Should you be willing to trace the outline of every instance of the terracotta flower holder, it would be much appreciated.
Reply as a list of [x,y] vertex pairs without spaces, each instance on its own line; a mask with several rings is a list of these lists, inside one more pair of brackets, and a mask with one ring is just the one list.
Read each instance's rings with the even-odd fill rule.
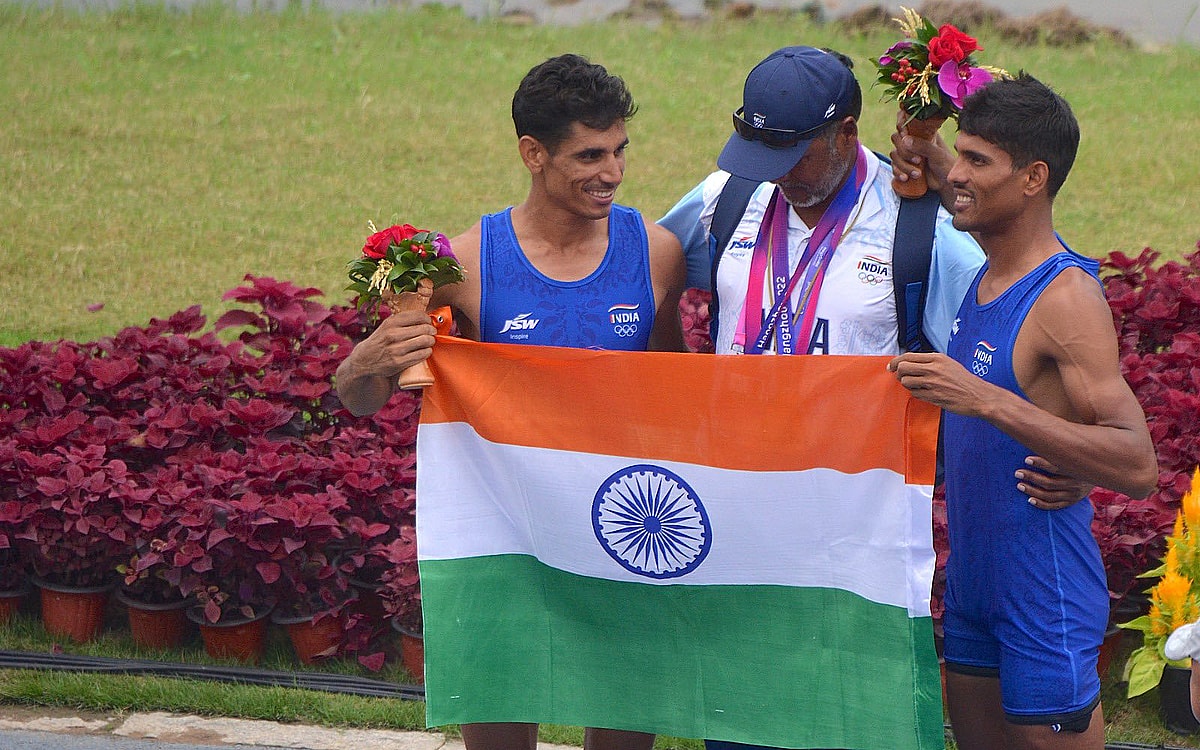
[[[427,312],[433,290],[433,281],[427,278],[419,280],[417,291],[397,294],[386,289],[382,296],[392,313],[415,311]],[[424,360],[400,372],[398,387],[404,390],[412,390],[421,389],[432,385],[434,381],[431,370]]]
[[[908,135],[931,142],[933,141],[940,127],[945,121],[946,117],[934,117],[926,119],[910,119],[904,127]],[[917,169],[920,173],[919,177],[914,178],[910,175],[908,180],[903,182],[893,179],[892,185],[895,192],[903,198],[920,198],[928,192],[928,184],[923,165]]]
[[392,627],[400,636],[400,644],[401,660],[406,670],[413,678],[416,684],[424,684],[424,656],[423,637],[421,633],[408,630],[402,627],[393,619]]
[[42,627],[51,635],[68,638],[79,643],[89,642],[99,636],[103,628],[105,612],[110,594],[114,588],[114,584],[90,587],[76,587],[60,585],[36,579],[35,583],[40,590]]
[[1106,632],[1098,652],[1097,661],[1097,670],[1101,679],[1106,679],[1113,660],[1118,652],[1126,631],[1113,624]]
[[136,645],[143,648],[158,650],[174,649],[181,644],[187,629],[187,619],[185,611],[193,602],[184,599],[163,603],[143,602],[130,598],[126,592],[118,589],[115,598],[126,607],[131,638]]
[[18,589],[8,590],[0,592],[0,626],[7,624],[16,614],[19,610],[26,595],[30,593],[31,589],[28,585]]
[[265,609],[253,618],[236,617],[214,623],[208,622],[204,616],[202,607],[190,607],[186,611],[188,619],[197,624],[204,644],[206,654],[215,659],[231,659],[247,663],[256,664],[260,661],[265,651],[265,641],[270,609]]
[[298,660],[303,664],[310,665],[335,655],[343,642],[345,618],[341,615],[327,616],[314,623],[313,615],[291,616],[281,616],[277,611],[272,616],[272,621],[286,629]]

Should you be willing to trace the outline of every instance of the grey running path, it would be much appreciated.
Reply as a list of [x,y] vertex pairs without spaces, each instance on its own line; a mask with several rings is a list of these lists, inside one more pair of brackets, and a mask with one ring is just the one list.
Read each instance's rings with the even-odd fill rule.
[[[89,714],[58,709],[40,709],[0,704],[0,750],[229,750],[234,747],[262,750],[465,750],[462,742],[435,732],[330,728],[265,721],[203,717],[154,712],[115,715]],[[567,746],[541,744],[540,750],[578,750]]]
[[[229,750],[229,746],[197,745],[185,745],[144,740],[137,740],[111,736],[71,735],[65,736],[43,732],[12,730],[14,731],[0,731],[0,748],[7,750]],[[263,748],[260,750],[288,750],[287,748]]]

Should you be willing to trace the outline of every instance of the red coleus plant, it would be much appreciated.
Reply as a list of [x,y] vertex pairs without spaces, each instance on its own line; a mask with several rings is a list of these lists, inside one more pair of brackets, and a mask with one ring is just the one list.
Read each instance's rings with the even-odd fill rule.
[[380,550],[381,555],[389,565],[382,575],[380,593],[386,615],[405,631],[420,633],[422,626],[415,526],[401,527],[399,536]]
[[17,449],[14,457],[19,476],[15,491],[16,501],[23,506],[20,512],[25,518],[12,536],[26,547],[32,569],[42,579],[53,584],[87,587],[114,583],[116,565],[128,556],[131,532],[121,509],[130,498],[138,493],[137,478],[130,473],[124,462],[108,458],[102,445],[82,446],[64,445],[45,453]]
[[[53,519],[71,534],[86,532],[87,550],[43,570],[47,575],[108,578],[118,569],[132,597],[162,600],[194,592],[212,616],[273,600],[287,607],[335,602],[346,595],[344,577],[332,561],[345,550],[366,550],[396,537],[400,525],[412,522],[416,396],[404,395],[372,418],[356,418],[343,410],[331,386],[335,370],[351,347],[374,326],[352,306],[326,306],[312,299],[320,292],[269,279],[247,277],[248,283],[225,296],[258,309],[236,310],[221,317],[217,329],[241,329],[232,343],[202,331],[206,322],[196,307],[92,343],[31,342],[0,352],[0,549],[12,549],[14,577],[27,569],[38,539],[63,539]],[[347,647],[375,669],[382,664],[382,650],[371,642],[377,626],[347,633]],[[71,497],[72,525],[63,524],[56,496]],[[87,467],[82,478],[63,468],[71,463]],[[103,497],[98,491],[109,485],[119,489]],[[121,554],[101,555],[111,543]]]
[[338,517],[347,502],[338,490],[313,490],[322,481],[329,458],[308,453],[302,443],[258,439],[251,443],[245,455],[232,451],[196,455],[180,475],[183,481],[202,490],[186,498],[178,523],[185,533],[161,540],[161,554],[179,572],[182,590],[198,598],[207,620],[214,622],[238,614],[248,617],[280,602],[293,614],[324,603],[326,608],[339,606],[346,600],[346,588],[329,561],[328,549],[343,536]]
[[1200,463],[1200,409],[1200,249],[1177,261],[1159,263],[1159,254],[1147,248],[1136,259],[1115,251],[1104,261],[1102,273],[1119,340],[1123,373],[1143,408],[1159,460],[1159,487],[1148,499],[1138,502],[1112,492],[1099,491],[1092,497],[1097,509],[1093,530],[1104,554],[1111,596],[1116,600],[1143,587],[1136,576],[1158,566],[1181,499],[1190,485],[1191,473]]

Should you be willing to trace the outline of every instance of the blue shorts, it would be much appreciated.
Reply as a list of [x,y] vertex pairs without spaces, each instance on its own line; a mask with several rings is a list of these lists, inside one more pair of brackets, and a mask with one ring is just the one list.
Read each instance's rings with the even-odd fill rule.
[[1099,648],[1107,620],[1107,600],[1101,608],[1075,606],[1066,601],[1057,602],[1057,606],[1031,610],[1018,607],[996,608],[984,620],[965,616],[955,605],[948,588],[944,618],[944,655],[947,671],[999,678],[1003,710],[1011,723],[1042,725],[1067,724],[1090,714],[1099,701],[1100,681],[1096,666]]

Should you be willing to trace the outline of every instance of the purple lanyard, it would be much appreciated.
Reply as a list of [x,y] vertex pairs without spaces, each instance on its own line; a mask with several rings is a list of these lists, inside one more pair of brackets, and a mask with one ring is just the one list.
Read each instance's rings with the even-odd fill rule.
[[[854,168],[843,186],[814,229],[794,273],[789,276],[787,238],[788,213],[791,209],[785,200],[780,189],[776,187],[763,218],[752,257],[749,284],[734,343],[748,354],[761,354],[774,337],[777,353],[794,354],[800,348],[795,342],[803,340],[805,349],[816,320],[815,313],[826,269],[839,243],[865,180],[866,170],[865,152],[860,146]],[[750,348],[744,346],[750,339],[750,318],[763,310],[763,289],[769,260],[774,303],[764,319]],[[800,294],[795,310],[791,306],[791,297],[799,284]],[[800,325],[799,337],[793,334],[793,322],[798,316]]]

